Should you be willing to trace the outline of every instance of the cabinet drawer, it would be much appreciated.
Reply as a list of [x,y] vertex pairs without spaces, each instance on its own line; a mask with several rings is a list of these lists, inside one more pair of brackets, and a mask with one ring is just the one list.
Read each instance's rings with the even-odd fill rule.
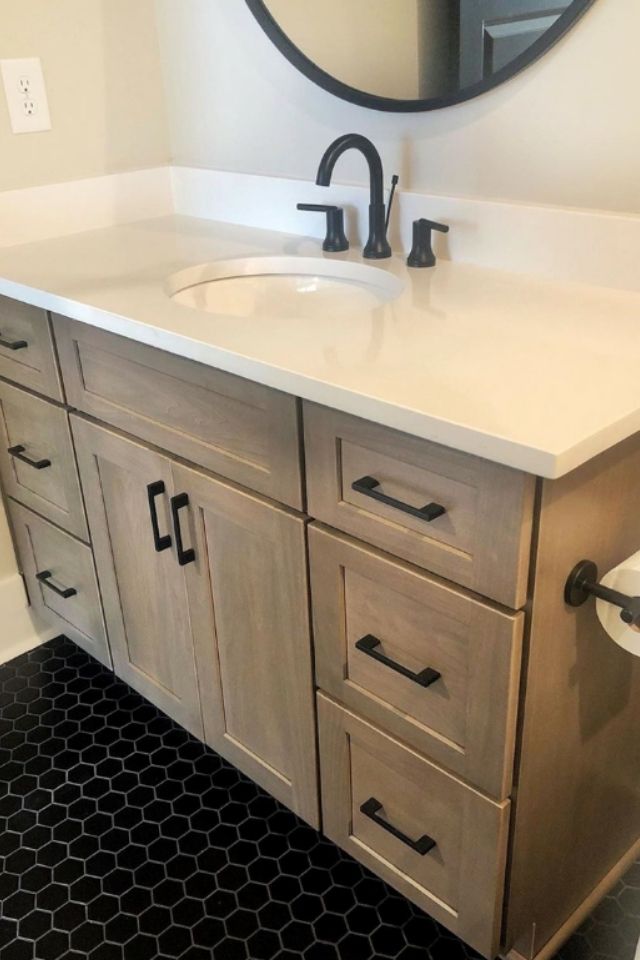
[[498,950],[510,802],[498,804],[488,800],[360,718],[318,694],[323,817],[325,831],[329,837],[486,957],[494,957]]
[[72,406],[196,464],[298,509],[302,507],[299,433],[296,399],[283,393],[215,369],[56,315],[54,326],[68,402]]
[[524,613],[507,614],[385,555],[314,525],[310,530],[310,554],[317,681],[325,691],[495,797],[507,797],[511,788]]
[[88,539],[88,533],[67,412],[47,401],[0,381],[0,473],[6,493],[82,539]]
[[91,549],[9,498],[7,502],[21,570],[24,575],[31,603],[41,616],[107,666],[112,665]]
[[[304,409],[309,511],[314,517],[513,608],[522,607],[526,600],[535,479],[518,471],[313,404],[305,403]],[[426,506],[440,506],[446,511],[433,519]]]
[[63,395],[49,319],[44,310],[4,297],[0,295],[0,375],[29,388],[58,400],[63,400]]

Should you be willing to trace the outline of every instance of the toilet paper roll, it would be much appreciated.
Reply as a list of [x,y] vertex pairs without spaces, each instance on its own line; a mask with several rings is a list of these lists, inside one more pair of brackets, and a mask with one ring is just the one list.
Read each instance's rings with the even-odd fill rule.
[[[597,615],[605,631],[618,645],[636,656],[640,656],[640,627],[631,626],[623,622],[620,616],[620,608],[599,599],[596,602]],[[601,578],[602,585],[616,590],[628,596],[640,596],[640,550],[612,569]]]

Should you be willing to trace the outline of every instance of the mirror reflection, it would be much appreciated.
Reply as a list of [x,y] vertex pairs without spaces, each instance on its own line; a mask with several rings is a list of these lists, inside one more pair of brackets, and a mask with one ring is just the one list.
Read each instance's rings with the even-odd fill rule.
[[559,18],[567,19],[571,7],[581,13],[589,0],[515,0],[321,0],[264,0],[264,5],[282,32],[313,64],[340,83],[373,96],[398,100],[426,100],[436,98],[456,98],[467,89],[489,81],[547,35],[556,39]]

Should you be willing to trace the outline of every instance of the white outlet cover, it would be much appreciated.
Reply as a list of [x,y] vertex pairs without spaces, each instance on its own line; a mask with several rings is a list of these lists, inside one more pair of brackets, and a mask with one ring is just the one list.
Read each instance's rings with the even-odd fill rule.
[[40,58],[0,59],[0,70],[2,74],[12,130],[17,134],[46,131],[51,129],[50,111]]

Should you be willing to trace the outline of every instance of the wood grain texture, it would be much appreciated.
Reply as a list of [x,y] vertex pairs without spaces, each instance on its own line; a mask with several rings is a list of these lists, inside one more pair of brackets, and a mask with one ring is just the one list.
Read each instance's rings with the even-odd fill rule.
[[[317,681],[321,689],[498,799],[509,797],[512,777],[524,614],[508,614],[416,569],[346,537],[338,536],[314,524],[309,533]],[[425,689],[358,650],[355,642],[368,634],[381,640],[381,652],[414,672],[431,667],[442,674],[440,681]]]
[[517,789],[505,947],[527,956],[538,953],[640,837],[640,661],[614,644],[599,625],[593,600],[577,610],[566,606],[562,597],[566,578],[578,560],[591,559],[598,564],[601,575],[640,548],[640,436],[635,436],[563,478],[543,484]]
[[638,840],[603,878],[597,886],[544,946],[537,954],[528,953],[526,957],[514,950],[506,954],[506,960],[554,960],[563,945],[591,914],[640,856],[640,840]]
[[[307,402],[303,404],[309,511],[311,516],[517,610],[526,600],[535,486],[534,478],[511,469]],[[353,481],[369,475],[380,481],[384,493],[419,508],[432,501],[445,505],[447,513],[430,524],[352,490]]]
[[0,346],[0,376],[59,401],[63,401],[64,397],[49,318],[46,312],[38,308],[5,297],[0,295],[0,338],[9,341],[27,341],[27,347],[19,350],[13,350]]
[[[91,549],[16,502],[8,498],[7,504],[19,565],[24,577],[31,604],[44,620],[68,636],[110,669],[112,665],[95,568]],[[78,593],[64,600],[38,581],[35,574],[49,570],[57,587],[73,587]]]
[[189,521],[185,513],[185,529],[196,550],[196,562],[185,568],[196,648],[207,743],[307,821],[319,826],[314,707],[304,520],[257,497],[189,469],[173,465],[175,489],[188,492],[190,502]]
[[115,673],[192,733],[202,738],[203,732],[193,641],[184,571],[177,563],[174,541],[170,550],[155,553],[147,497],[147,484],[163,480],[167,491],[156,500],[162,534],[170,531],[168,505],[173,492],[171,462],[167,457],[72,415],[72,422],[88,516],[105,609]]
[[72,406],[183,458],[296,508],[302,507],[298,402],[294,397],[213,368],[62,317],[54,316],[54,326],[66,391]]
[[[323,821],[329,837],[486,957],[494,958],[499,945],[501,910],[510,801],[498,804],[488,800],[321,693],[318,698]],[[359,806],[373,796],[383,805],[380,816],[414,840],[425,834],[437,841],[435,849],[423,857],[362,814]]]
[[[59,407],[0,380],[0,474],[6,494],[84,540],[88,540],[88,531],[67,412]],[[23,444],[27,456],[34,460],[49,459],[51,465],[41,471],[9,455],[8,448]]]

